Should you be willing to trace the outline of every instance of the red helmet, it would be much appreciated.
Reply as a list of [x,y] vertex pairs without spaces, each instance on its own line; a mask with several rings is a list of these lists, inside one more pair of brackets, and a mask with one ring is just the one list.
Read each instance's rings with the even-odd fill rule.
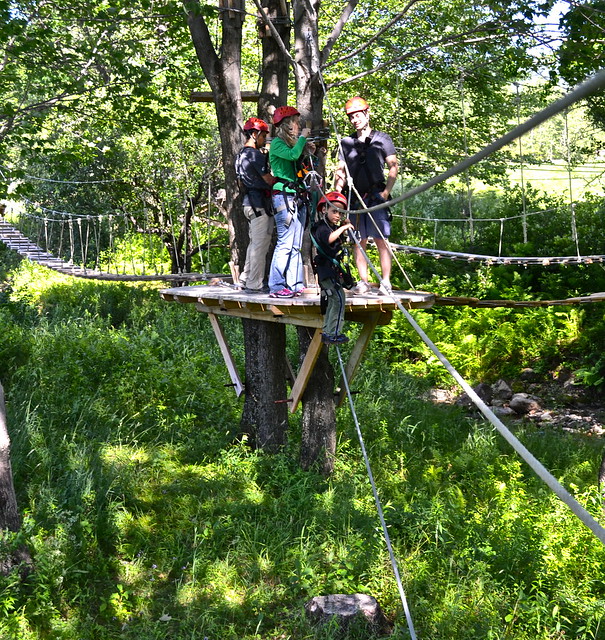
[[300,115],[299,111],[295,108],[290,106],[283,106],[275,109],[273,116],[273,124],[278,125],[283,119],[291,116]]
[[347,115],[351,115],[353,113],[369,109],[369,105],[366,100],[358,96],[351,98],[345,103],[345,111]]
[[243,127],[244,131],[256,130],[262,132],[269,132],[269,127],[267,123],[263,120],[259,118],[255,117],[250,117],[246,122]]
[[328,202],[333,203],[340,202],[345,209],[348,204],[347,197],[341,193],[336,191],[331,192],[327,193],[318,201],[317,208],[319,209]]

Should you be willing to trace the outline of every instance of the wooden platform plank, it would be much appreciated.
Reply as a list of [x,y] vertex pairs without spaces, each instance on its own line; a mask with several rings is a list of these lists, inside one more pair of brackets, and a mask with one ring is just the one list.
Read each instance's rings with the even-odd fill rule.
[[[166,301],[177,301],[183,303],[196,302],[198,310],[204,312],[212,307],[214,313],[230,313],[237,317],[244,317],[267,321],[280,322],[279,317],[291,315],[298,319],[308,316],[312,317],[321,316],[319,289],[295,298],[272,298],[267,294],[249,294],[237,289],[219,285],[197,285],[193,286],[164,289],[159,293]],[[384,314],[379,323],[384,325],[390,321],[392,312],[398,308],[397,301],[407,308],[430,308],[435,302],[434,294],[423,292],[394,291],[392,296],[374,293],[363,295],[353,295],[348,291],[345,302],[345,320],[355,322],[364,322],[365,315],[378,312]],[[315,322],[310,325],[303,320],[303,326],[315,326]]]

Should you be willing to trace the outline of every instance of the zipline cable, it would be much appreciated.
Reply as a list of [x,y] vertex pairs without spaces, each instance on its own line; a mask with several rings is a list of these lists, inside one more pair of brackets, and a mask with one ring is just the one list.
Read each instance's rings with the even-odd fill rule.
[[382,528],[385,541],[405,614],[408,627],[412,640],[416,640],[416,635],[404,588],[403,587],[397,563],[392,546],[380,499],[374,479],[363,437],[355,409],[342,358],[338,345],[336,345],[339,364],[356,430],[368,476],[371,486],[375,502]]
[[485,417],[499,432],[530,467],[547,485],[570,509],[595,536],[605,545],[605,530],[593,517],[554,477],[531,453],[501,421],[462,377],[420,327],[409,312],[397,299],[397,305],[416,332],[436,356]]
[[595,93],[601,89],[605,88],[605,68],[594,75],[564,96],[530,118],[525,122],[471,156],[444,172],[384,204],[380,204],[366,209],[359,209],[354,212],[369,212],[379,210],[387,206],[395,205],[423,192],[440,183],[462,172],[503,147],[509,144],[521,136],[573,104]]

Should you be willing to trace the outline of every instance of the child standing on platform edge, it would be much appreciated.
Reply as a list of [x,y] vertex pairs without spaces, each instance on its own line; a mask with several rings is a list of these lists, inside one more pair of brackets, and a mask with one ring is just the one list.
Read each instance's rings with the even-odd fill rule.
[[327,344],[340,344],[348,342],[349,338],[341,332],[344,320],[345,300],[343,285],[349,288],[355,283],[343,281],[343,268],[339,261],[342,254],[342,235],[354,228],[351,222],[347,219],[340,225],[341,215],[340,210],[347,207],[347,198],[339,192],[331,192],[324,195],[319,201],[317,207],[318,219],[311,227],[311,238],[316,250],[316,254],[313,259],[313,265],[321,288],[322,308],[324,319],[322,334],[322,343]]

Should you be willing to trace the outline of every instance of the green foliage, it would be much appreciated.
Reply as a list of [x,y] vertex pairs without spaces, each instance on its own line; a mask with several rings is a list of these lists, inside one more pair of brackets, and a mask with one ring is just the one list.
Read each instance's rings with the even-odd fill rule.
[[[582,82],[588,77],[602,69],[604,62],[603,35],[605,31],[605,21],[604,16],[605,4],[601,1],[597,0],[593,2],[587,2],[569,5],[569,9],[562,18],[560,26],[565,38],[557,53],[559,65],[559,72],[566,82],[572,86]],[[588,99],[588,108],[592,118],[602,130],[605,124],[605,105],[601,93],[597,92]]]
[[[34,554],[35,570],[22,581],[16,573],[0,577],[0,637],[10,640],[214,639],[235,640],[368,638],[355,624],[343,635],[331,625],[315,629],[304,619],[303,604],[317,593],[358,591],[375,595],[395,625],[395,637],[408,637],[405,622],[348,408],[340,411],[336,469],[330,480],[299,470],[296,438],[276,457],[252,451],[238,435],[239,404],[230,391],[220,353],[204,316],[162,301],[153,287],[74,282],[25,263],[0,267],[4,284],[0,293],[0,375],[6,388],[14,474],[25,525],[0,541],[3,554],[24,542]],[[428,385],[447,382],[442,368],[399,318],[379,331],[356,382],[357,409],[419,636],[435,640],[600,638],[605,597],[603,549],[489,429],[452,407],[436,407],[422,397]],[[192,196],[203,214],[205,195],[220,183],[214,121],[209,110],[186,103],[186,94],[200,83],[181,9],[173,5],[76,4],[68,8],[24,3],[2,6],[3,59],[0,143],[12,168],[17,196],[94,215],[113,210],[176,237]],[[456,160],[508,128],[515,103],[508,84],[535,66],[526,53],[534,6],[525,2],[484,4],[417,2],[403,21],[350,63],[343,59],[329,69],[334,105],[353,91],[369,96],[376,125],[396,132],[404,167],[416,179]],[[476,380],[514,374],[527,363],[545,371],[567,359],[581,366],[585,381],[598,384],[603,372],[604,318],[595,310],[464,310],[439,308],[415,316],[462,373]],[[414,282],[441,295],[525,298],[594,291],[604,276],[592,267],[543,271],[479,268],[409,259]],[[591,441],[527,429],[518,434],[597,517],[603,505],[594,481],[601,453]],[[546,211],[525,246],[518,223],[507,230],[509,253],[574,252],[565,203],[528,188],[529,206]],[[376,2],[358,7],[333,57],[349,51],[394,17],[389,3]],[[443,193],[415,199],[409,213],[455,218],[466,204],[463,187],[453,194]],[[498,227],[479,227],[475,237],[450,227],[440,239],[450,248],[498,250]],[[583,251],[603,247],[599,200],[577,204]],[[482,218],[519,214],[522,193],[509,190],[504,197],[481,196],[474,211]],[[28,176],[73,181],[113,180],[81,191],[61,183],[34,184]],[[431,222],[406,229],[411,244],[431,243],[435,231]],[[240,323],[225,321],[237,362],[243,362]],[[500,185],[505,154],[475,176]],[[343,84],[379,62],[396,71]],[[225,244],[225,235],[196,224],[202,243]],[[255,85],[258,60],[248,46],[244,79]],[[145,249],[141,242],[133,257],[118,245],[119,257],[142,262]],[[224,250],[209,269],[221,271],[228,258]],[[531,97],[533,109],[545,98],[539,86]],[[327,5],[327,17],[337,18],[337,4]]]
[[[23,582],[15,573],[0,578],[0,636],[9,640],[53,638],[85,640],[200,637],[245,640],[284,637],[323,640],[377,638],[359,622],[340,633],[333,624],[314,628],[305,618],[302,605],[315,594],[360,592],[375,595],[394,624],[396,637],[407,637],[406,625],[348,407],[338,414],[339,440],[334,474],[329,480],[299,469],[296,438],[282,453],[273,456],[251,451],[244,440],[236,440],[239,404],[224,384],[226,373],[206,317],[182,306],[162,302],[153,287],[71,282],[23,267],[12,276],[12,288],[0,308],[0,317],[9,330],[0,332],[0,353],[8,355],[6,386],[15,480],[24,521],[20,534],[5,535],[0,544],[3,553],[25,542],[34,556],[35,568]],[[397,324],[373,341],[355,384],[356,407],[418,635],[435,639],[474,640],[478,637],[526,640],[574,637],[583,640],[599,638],[605,587],[599,579],[605,566],[604,549],[562,504],[532,475],[493,430],[468,418],[459,408],[434,406],[422,396],[435,374],[427,369],[425,378],[410,375],[401,362],[385,363],[385,354],[396,353],[395,334],[403,330]],[[602,508],[595,480],[601,454],[595,442],[560,433],[538,432],[529,427],[516,434],[596,516]],[[586,318],[569,313],[554,317],[540,309],[524,318],[510,310],[493,316],[454,310],[448,335],[439,325],[451,310],[416,315],[427,329],[454,343],[463,330],[490,333],[515,323],[522,343],[532,331],[542,331],[544,344],[570,336]],[[240,327],[234,322],[227,325],[236,358],[242,360]],[[592,340],[599,341],[597,317],[592,316]]]

